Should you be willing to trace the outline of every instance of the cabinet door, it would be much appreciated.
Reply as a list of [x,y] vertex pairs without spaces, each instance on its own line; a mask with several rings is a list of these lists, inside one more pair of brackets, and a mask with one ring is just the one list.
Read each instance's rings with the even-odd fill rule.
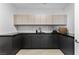
[[68,42],[67,40],[68,44],[67,42],[68,46],[67,49],[68,47],[67,51],[68,50],[67,54],[74,55],[74,38],[68,37]]
[[53,24],[53,16],[49,15],[47,15],[46,18],[46,24],[51,25]]
[[[50,39],[49,44],[49,48],[59,49],[57,48],[59,48],[58,44],[58,40],[57,36],[58,38],[57,34],[52,34],[54,35],[50,35],[49,38]],[[51,43],[51,44],[50,45],[50,43]]]
[[25,24],[29,25],[34,24],[34,16],[30,15],[22,15],[23,24]]
[[23,44],[23,48],[31,48],[31,46],[32,42],[31,42],[33,37],[30,35],[24,35]]
[[53,24],[55,24],[66,25],[67,19],[66,15],[54,15],[53,18]]
[[21,24],[29,24],[30,22],[30,18],[29,20],[30,15],[21,15],[23,23]]
[[14,18],[14,23],[17,24],[28,24],[26,25],[30,24],[28,25],[34,24],[34,16],[30,15],[15,15]]
[[23,24],[23,16],[21,15],[15,15],[14,18],[14,24]]
[[11,54],[12,50],[12,37],[6,36],[4,37],[0,37],[0,55],[2,55]]
[[41,42],[40,35],[36,35],[32,37],[34,37],[32,40],[32,48],[41,48]]
[[66,46],[64,45],[66,45],[65,41],[66,43],[65,39],[67,39],[63,37],[65,36],[59,35],[59,46],[62,51],[64,51],[64,50]]
[[35,23],[35,19],[34,15],[30,15],[29,20],[31,21],[28,23],[34,25]]
[[17,35],[13,37],[12,44],[13,49],[16,50],[20,49],[22,46],[22,36],[21,35]]
[[36,15],[34,16],[35,20],[34,18],[35,23],[33,24],[37,24],[35,25],[40,24],[41,24],[41,19],[40,21],[41,17],[40,15]]
[[48,45],[49,39],[48,35],[42,35],[40,36],[41,42],[41,48],[48,48]]
[[41,23],[39,24],[43,25],[41,24],[46,25],[46,16],[45,15],[41,15],[41,20],[40,18]]
[[71,55],[75,54],[74,53],[74,39],[70,37],[64,36],[65,42],[65,47],[63,48],[64,50],[64,54]]
[[58,36],[54,35],[42,35],[41,40],[41,47],[44,48],[58,48],[58,39],[56,37]]
[[74,39],[70,37],[66,36],[60,35],[60,48],[63,52],[65,55],[73,55],[74,53]]

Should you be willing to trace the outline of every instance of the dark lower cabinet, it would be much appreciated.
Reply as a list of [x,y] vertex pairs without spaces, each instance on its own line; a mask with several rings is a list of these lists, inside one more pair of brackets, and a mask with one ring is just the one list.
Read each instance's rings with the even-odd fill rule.
[[41,48],[48,48],[57,49],[58,47],[58,43],[56,35],[41,35],[40,39],[41,37]]
[[14,55],[18,52],[21,47],[22,43],[21,45],[22,41],[22,35],[16,34],[18,35],[12,35],[14,36],[10,35],[0,36],[0,55]]
[[[51,39],[49,39],[48,35],[44,36],[46,35],[41,35],[40,40],[41,38],[41,48],[49,48],[48,44],[52,44],[50,43],[52,42],[48,43]],[[49,36],[50,36],[50,35],[49,34]],[[51,48],[52,48],[52,47],[51,46]]]
[[7,37],[3,36],[1,37],[0,38],[0,53],[1,55],[5,55],[8,54],[6,55],[11,54],[12,50],[12,39],[11,41],[12,37],[8,37],[7,35]]
[[22,42],[23,36],[19,34],[14,36],[13,37],[12,42],[12,46],[13,52],[12,53],[14,54],[20,50],[22,46]]
[[[74,55],[74,44],[75,46],[74,42],[74,38],[68,37],[68,49],[67,47],[68,52],[66,53]],[[70,52],[69,53],[69,51],[70,51]]]
[[74,38],[66,36],[60,35],[59,38],[59,45],[61,46],[59,46],[62,52],[66,55],[73,55],[74,53]]
[[31,42],[33,38],[33,36],[29,35],[22,35],[24,36],[22,48],[31,48],[31,46],[32,42]]
[[41,39],[39,35],[32,35],[33,37],[31,42],[32,42],[31,48],[33,48],[40,49],[41,47]]
[[17,34],[15,35],[11,36],[13,35],[8,36],[10,35],[4,36],[0,36],[0,55],[14,55],[21,49],[59,49],[66,55],[73,55],[74,53],[74,38],[72,38],[72,37],[59,34]]
[[42,49],[48,48],[46,49],[51,48],[55,48],[55,49],[59,48],[58,45],[58,43],[56,35],[48,34],[26,34],[28,35],[24,35],[23,43],[23,47],[21,48],[35,48],[36,49],[41,48],[39,49],[43,48]]
[[[57,34],[54,34],[53,36],[52,34],[50,38],[52,38],[51,41],[52,45],[50,45],[54,47],[52,48],[59,49],[58,42],[58,38]],[[50,43],[50,42],[49,41],[49,43]]]
[[40,41],[42,40],[40,40],[38,35],[34,34],[33,35],[31,34],[24,34],[23,45],[22,49],[23,48],[26,49],[26,48],[30,49],[31,48],[41,48],[40,44],[41,42]]

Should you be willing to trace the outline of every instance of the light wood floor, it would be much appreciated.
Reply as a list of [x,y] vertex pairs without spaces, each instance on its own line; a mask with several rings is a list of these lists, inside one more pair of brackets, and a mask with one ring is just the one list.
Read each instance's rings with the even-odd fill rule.
[[64,55],[61,51],[60,49],[22,49],[15,55]]

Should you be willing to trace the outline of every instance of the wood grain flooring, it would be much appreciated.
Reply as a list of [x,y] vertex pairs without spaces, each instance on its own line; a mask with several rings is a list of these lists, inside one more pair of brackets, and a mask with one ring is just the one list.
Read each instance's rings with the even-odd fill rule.
[[64,55],[60,49],[22,49],[15,55]]

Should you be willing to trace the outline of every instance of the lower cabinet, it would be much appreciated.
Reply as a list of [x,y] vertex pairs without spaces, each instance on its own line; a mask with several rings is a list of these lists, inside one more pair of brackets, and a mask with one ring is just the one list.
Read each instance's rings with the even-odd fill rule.
[[56,35],[55,34],[53,35],[41,35],[41,48],[50,48],[57,49],[58,47],[58,40]]
[[[51,44],[52,45],[51,42],[50,43],[48,42],[51,41],[50,37],[50,34],[49,36],[47,35],[41,35],[40,40],[41,38],[41,48],[49,48],[48,44],[50,45]],[[51,45],[51,49],[52,47]]]
[[32,46],[31,44],[32,47],[30,48],[37,48],[35,49],[41,48],[41,39],[39,35],[32,35],[33,37],[31,43],[32,41]]
[[22,43],[21,45],[22,41],[22,35],[17,34],[15,35],[10,35],[0,36],[0,55],[14,55],[18,52],[21,47]]
[[28,35],[24,35],[23,43],[23,47],[21,48],[43,48],[41,49],[48,48],[46,49],[51,48],[59,48],[58,45],[58,41],[56,35],[48,34],[32,34],[34,35],[29,34]]
[[60,35],[59,38],[60,36],[59,42],[61,51],[66,55],[73,55],[74,53],[74,38],[66,36]]
[[55,49],[59,49],[66,55],[73,55],[74,53],[74,38],[72,37],[67,36],[59,34],[18,34],[11,36],[12,35],[8,36],[10,35],[6,36],[0,36],[0,55],[15,55],[21,48],[24,49],[49,49],[47,48]]
[[[66,53],[74,55],[74,46],[75,46],[74,42],[74,38],[68,37],[68,49],[67,47],[68,52]],[[70,51],[70,52],[69,53],[69,51]]]
[[23,43],[22,48],[31,48],[31,47],[33,36],[29,35],[23,35],[24,39],[23,38]]
[[23,39],[22,35],[18,34],[18,35],[13,36],[12,43],[13,54],[14,54],[19,50],[21,49],[22,45],[22,39]]
[[24,33],[23,46],[21,47],[25,49],[28,48],[35,49],[33,48],[38,49],[50,49],[48,48],[55,49],[59,49],[66,55],[73,55],[74,53],[74,38],[63,35],[59,34],[29,34],[25,35]]
[[22,48],[26,49],[26,48],[30,49],[31,48],[40,48],[40,40],[37,38],[38,36],[34,34],[33,35],[31,34],[24,34],[23,44]]
[[1,36],[0,39],[0,55],[6,55],[11,54],[12,50],[12,39],[11,41],[12,37],[6,36]]

